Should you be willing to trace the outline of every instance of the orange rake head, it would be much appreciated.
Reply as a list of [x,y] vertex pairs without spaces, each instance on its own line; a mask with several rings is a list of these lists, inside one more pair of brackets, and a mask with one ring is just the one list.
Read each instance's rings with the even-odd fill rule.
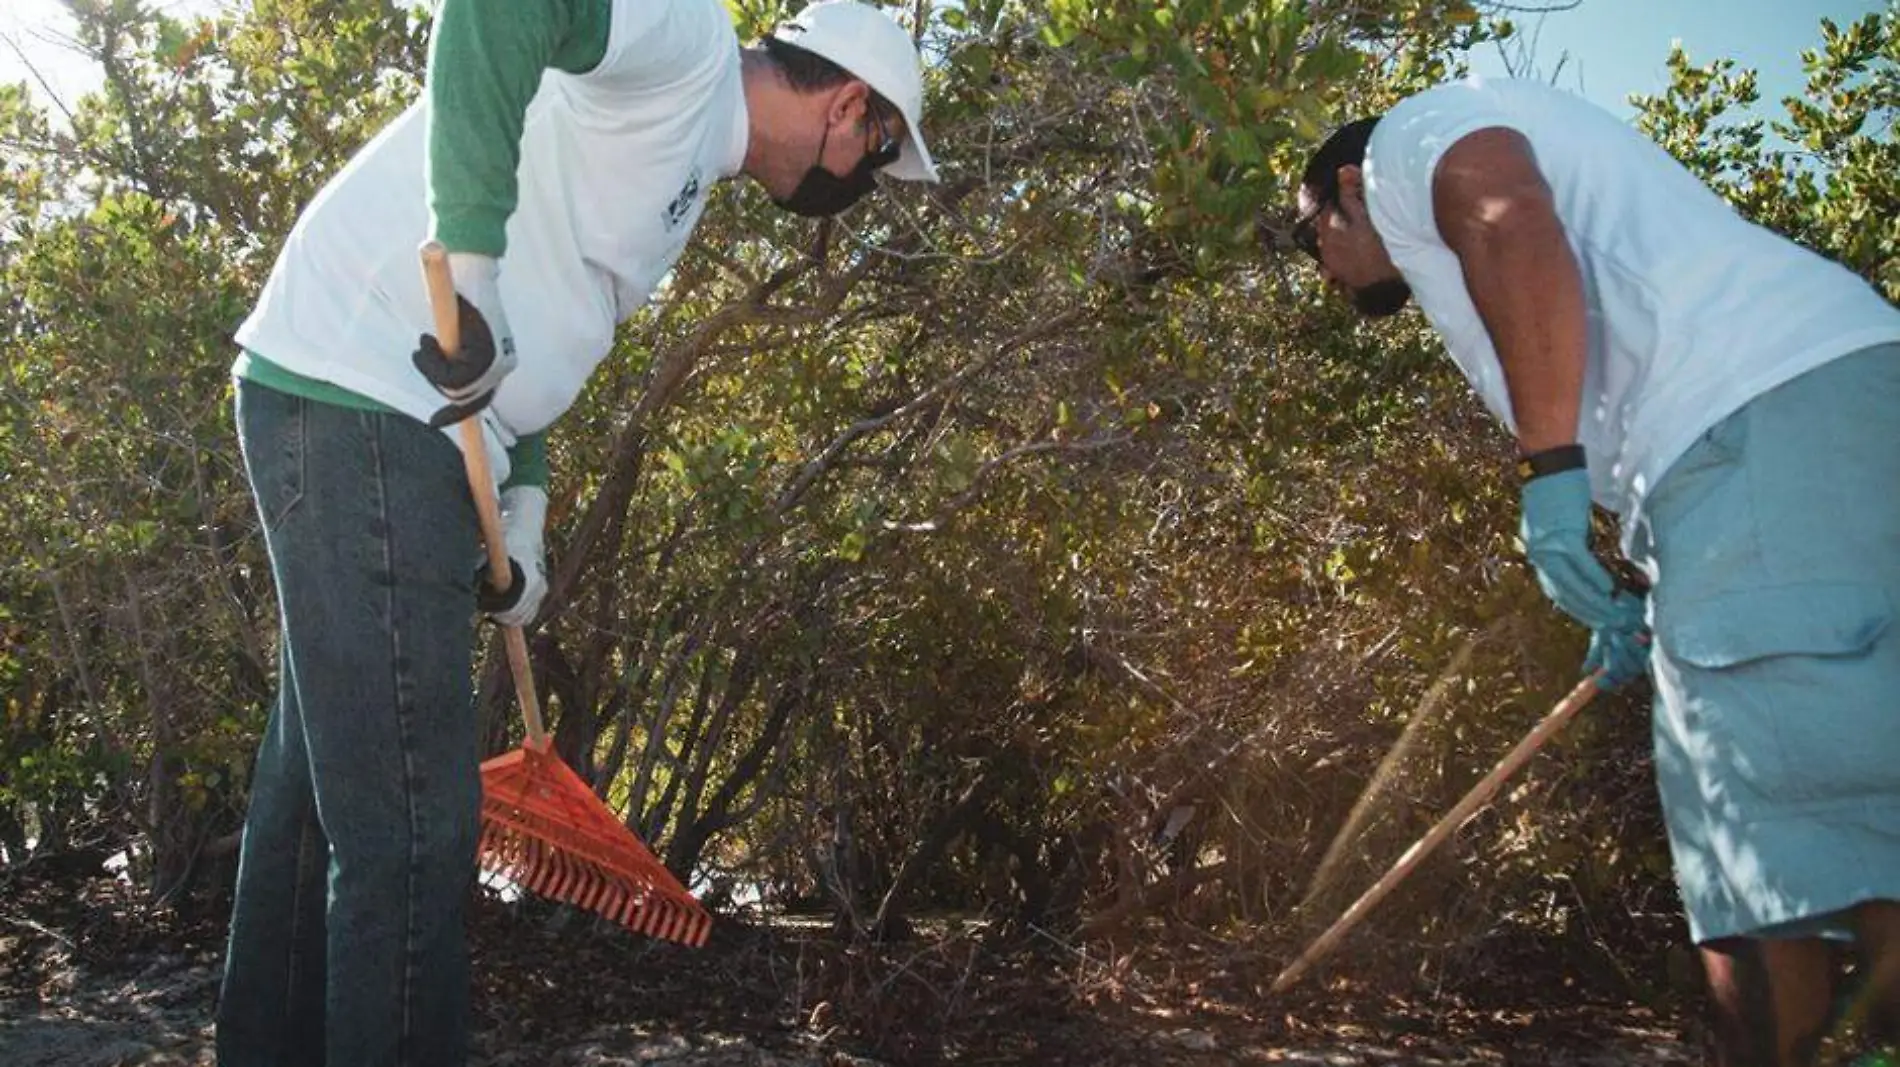
[[597,913],[635,931],[696,947],[706,943],[712,920],[685,888],[548,747],[531,744],[486,761],[482,766],[483,797],[479,863],[483,870],[498,874],[531,891]]

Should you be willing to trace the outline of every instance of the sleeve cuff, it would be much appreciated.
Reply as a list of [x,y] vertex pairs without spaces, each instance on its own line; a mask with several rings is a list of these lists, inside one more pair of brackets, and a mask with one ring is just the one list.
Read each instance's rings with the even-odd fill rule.
[[524,487],[545,490],[551,479],[551,470],[548,460],[545,433],[535,433],[521,437],[514,448],[509,449],[510,471],[507,479],[500,488],[503,492]]
[[506,213],[475,210],[445,212],[437,209],[431,236],[451,252],[472,253],[498,258],[504,254],[506,246]]

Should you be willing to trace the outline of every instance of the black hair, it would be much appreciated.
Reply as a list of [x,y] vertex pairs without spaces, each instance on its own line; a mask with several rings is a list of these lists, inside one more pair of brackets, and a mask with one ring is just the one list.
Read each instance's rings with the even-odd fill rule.
[[[858,77],[830,60],[774,35],[766,35],[762,42],[764,50],[793,89],[802,93],[819,91],[832,88]],[[903,118],[897,108],[867,83],[869,105],[878,119],[885,122],[895,122]]]
[[1342,166],[1363,166],[1367,145],[1380,117],[1375,115],[1348,123],[1334,131],[1311,156],[1301,178],[1301,186],[1310,190],[1318,203],[1336,202],[1338,195],[1338,171]]

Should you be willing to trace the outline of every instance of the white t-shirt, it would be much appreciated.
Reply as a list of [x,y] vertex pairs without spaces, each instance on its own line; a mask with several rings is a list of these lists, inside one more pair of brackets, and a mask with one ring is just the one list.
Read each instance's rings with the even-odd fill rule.
[[[721,0],[614,0],[607,48],[599,65],[582,76],[547,70],[526,114],[520,150],[518,207],[508,221],[498,289],[520,359],[483,416],[498,479],[506,477],[505,449],[520,435],[541,431],[570,406],[612,343],[615,326],[639,310],[682,252],[701,215],[711,183],[739,172],[748,140],[738,40]],[[290,371],[344,388],[425,420],[445,402],[410,362],[420,334],[433,331],[417,251],[431,228],[425,190],[426,96],[383,130],[324,187],[298,220],[252,314],[236,333],[239,344]]]
[[1381,119],[1369,141],[1364,168],[1367,205],[1373,225],[1453,358],[1494,414],[1515,429],[1505,378],[1491,338],[1466,289],[1459,259],[1440,238],[1433,213],[1432,182],[1439,161],[1458,139],[1484,128],[1509,127],[1528,139],[1581,269],[1589,339],[1578,435],[1588,454],[1594,499],[1634,524],[1645,497],[1698,436],[1757,396],[1820,364],[1868,346],[1900,339],[1900,314],[1856,274],[1746,220],[1639,131],[1573,95],[1533,81],[1475,80],[1437,87],[1400,103]]

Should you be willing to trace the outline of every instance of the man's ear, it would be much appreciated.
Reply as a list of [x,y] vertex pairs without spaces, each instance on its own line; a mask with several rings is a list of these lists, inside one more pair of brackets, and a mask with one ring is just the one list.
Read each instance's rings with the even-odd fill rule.
[[1363,170],[1361,166],[1348,164],[1337,169],[1339,196],[1342,203],[1351,203],[1356,209],[1355,213],[1363,215],[1365,210],[1364,203],[1364,185]]
[[839,125],[863,118],[868,101],[867,97],[868,87],[865,82],[854,80],[847,80],[833,97],[827,112],[827,122],[833,125]]

